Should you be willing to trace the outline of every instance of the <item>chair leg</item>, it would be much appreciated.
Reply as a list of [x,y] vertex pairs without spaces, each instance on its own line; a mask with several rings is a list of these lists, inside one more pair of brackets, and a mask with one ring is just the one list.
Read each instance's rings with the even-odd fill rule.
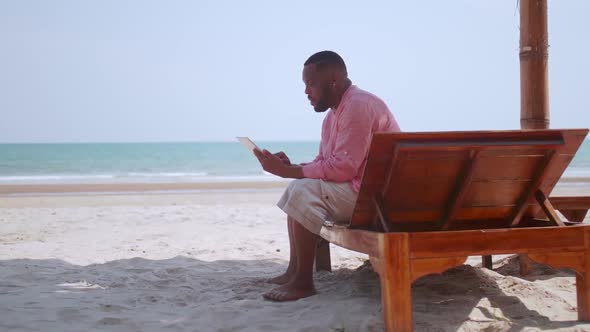
[[316,266],[316,271],[325,271],[332,272],[331,268],[330,247],[329,242],[322,239],[318,241],[316,252],[315,262]]
[[581,272],[577,271],[576,274],[576,285],[578,313],[578,320],[583,321],[590,321],[590,257],[590,251],[587,250],[584,256],[584,261],[585,271]]
[[525,254],[519,254],[518,257],[519,258],[520,274],[523,276],[529,275],[532,269],[532,260]]
[[577,273],[576,276],[577,305],[578,315],[578,320],[583,321],[590,321],[590,309],[589,305],[590,295],[590,285],[588,277],[586,273]]
[[407,233],[401,233],[397,234],[386,234],[382,250],[382,257],[380,270],[381,292],[385,327],[386,331],[413,331],[411,294],[411,270],[408,241],[409,237]]
[[493,269],[492,256],[493,255],[483,255],[482,258],[482,267],[489,269]]

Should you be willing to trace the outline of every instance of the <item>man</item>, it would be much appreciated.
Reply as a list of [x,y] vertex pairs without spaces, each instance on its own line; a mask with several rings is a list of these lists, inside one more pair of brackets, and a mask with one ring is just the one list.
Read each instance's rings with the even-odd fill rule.
[[384,102],[377,97],[354,86],[348,77],[345,63],[339,55],[331,51],[323,51],[312,55],[304,64],[303,73],[306,94],[316,112],[324,112],[330,109],[323,122],[319,154],[312,162],[298,165],[291,164],[289,158],[282,152],[273,154],[266,150],[254,152],[264,170],[281,177],[298,179],[291,182],[277,205],[287,214],[288,229],[290,245],[290,261],[285,273],[268,281],[280,286],[263,295],[267,299],[278,301],[291,301],[310,296],[316,293],[313,281],[313,266],[318,235],[324,221],[344,222],[349,220],[352,214],[366,162],[367,153],[373,133],[383,131],[399,131],[399,126]]

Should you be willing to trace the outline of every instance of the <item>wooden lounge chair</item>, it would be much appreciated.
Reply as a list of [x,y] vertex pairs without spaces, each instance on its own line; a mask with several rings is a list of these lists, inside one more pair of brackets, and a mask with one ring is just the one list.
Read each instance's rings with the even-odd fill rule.
[[[321,237],[331,243],[369,255],[371,263],[380,276],[384,323],[388,331],[412,331],[411,283],[419,277],[463,264],[467,256],[517,253],[526,254],[533,260],[559,268],[568,266],[577,272],[578,320],[590,320],[590,264],[590,225],[571,225],[561,220],[547,197],[572,159],[587,133],[587,129],[553,130],[417,133],[377,133],[373,136],[359,194],[350,224],[342,225],[326,222],[320,233]],[[330,264],[326,256],[327,246],[323,245],[317,265]]]

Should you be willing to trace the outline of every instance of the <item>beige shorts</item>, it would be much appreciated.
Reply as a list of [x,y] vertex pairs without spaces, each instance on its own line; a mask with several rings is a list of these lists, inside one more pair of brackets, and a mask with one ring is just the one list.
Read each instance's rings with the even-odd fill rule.
[[350,221],[356,200],[358,194],[353,190],[349,182],[339,183],[326,181],[318,179],[298,179],[292,181],[277,204],[286,214],[300,223],[307,229],[315,234],[319,234],[324,221],[328,220],[337,223],[344,223]]

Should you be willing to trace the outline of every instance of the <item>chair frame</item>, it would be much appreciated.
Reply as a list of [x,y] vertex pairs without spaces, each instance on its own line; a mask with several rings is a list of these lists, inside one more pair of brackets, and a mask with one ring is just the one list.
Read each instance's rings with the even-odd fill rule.
[[[579,320],[590,320],[590,225],[580,224],[590,203],[590,198],[547,198],[587,134],[587,129],[561,130],[497,131],[425,133],[377,133],[373,136],[359,194],[350,224],[341,225],[326,222],[319,234],[324,241],[318,246],[316,268],[329,268],[329,243],[369,255],[372,266],[380,276],[384,322],[387,331],[409,331],[413,330],[411,295],[411,283],[426,274],[439,273],[465,262],[468,256],[479,255],[491,257],[496,254],[526,254],[532,260],[558,268],[569,267],[576,271],[576,278]],[[420,170],[404,167],[404,162],[415,154],[420,156],[445,155],[453,156],[462,155],[459,166],[439,172],[451,174],[452,181],[440,209],[429,210],[404,199],[396,200],[401,190],[413,198],[410,187],[405,187],[403,174],[419,174]],[[504,179],[502,183],[486,176],[494,173],[493,169],[482,173],[481,169],[498,160],[506,162],[506,166],[524,169],[525,178]],[[478,185],[492,183],[493,188],[502,188],[495,182],[520,189],[507,190],[505,199],[502,192],[489,194],[484,190],[476,190]],[[562,221],[555,210],[556,206],[564,211],[565,216],[576,222]],[[534,162],[521,163],[531,152],[535,150]],[[492,203],[477,205],[482,196],[490,197]],[[423,171],[437,171],[437,165],[425,165]],[[502,206],[508,198],[511,204]],[[430,179],[423,179],[425,186]],[[499,157],[493,160],[495,152]]]

